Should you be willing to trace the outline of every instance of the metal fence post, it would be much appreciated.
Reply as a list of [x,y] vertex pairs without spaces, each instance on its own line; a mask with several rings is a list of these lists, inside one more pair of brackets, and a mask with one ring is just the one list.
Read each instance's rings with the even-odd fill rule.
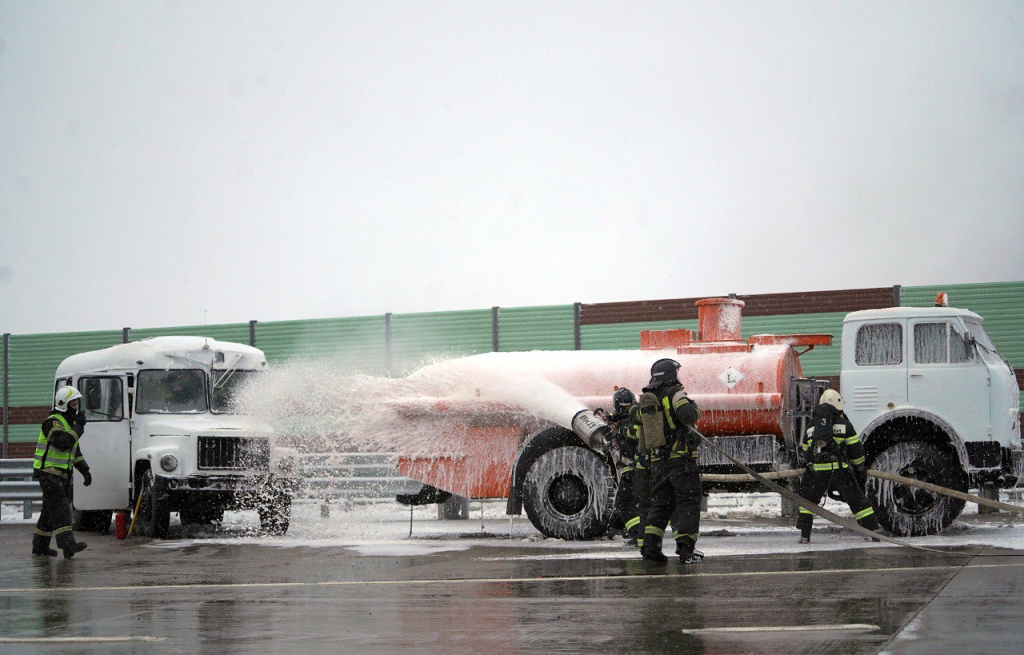
[[893,307],[901,307],[901,285],[893,285]]
[[252,347],[256,347],[256,330],[257,320],[249,320],[249,345]]
[[8,391],[9,373],[9,351],[10,333],[3,333],[2,362],[3,369],[2,376],[2,400],[3,404],[2,413],[2,459],[8,459],[8,448],[9,436],[8,432],[9,416],[9,395]]
[[392,368],[392,352],[391,335],[392,313],[390,312],[385,314],[385,362],[386,374],[390,377]]
[[130,335],[131,327],[122,327],[122,344],[126,344],[130,342]]
[[498,352],[499,348],[499,307],[495,305],[492,309],[492,352]]
[[580,325],[581,313],[581,303],[574,303],[574,350],[581,350],[581,329]]

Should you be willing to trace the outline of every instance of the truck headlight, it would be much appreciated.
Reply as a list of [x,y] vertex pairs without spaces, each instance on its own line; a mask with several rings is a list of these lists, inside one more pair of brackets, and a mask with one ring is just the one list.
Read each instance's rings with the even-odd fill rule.
[[174,455],[168,454],[162,457],[160,461],[160,465],[163,470],[167,472],[174,471],[178,466],[178,460]]

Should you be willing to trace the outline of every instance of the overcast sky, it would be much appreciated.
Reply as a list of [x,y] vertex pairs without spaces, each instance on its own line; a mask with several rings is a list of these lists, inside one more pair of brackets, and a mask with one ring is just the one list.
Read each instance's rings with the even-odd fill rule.
[[699,296],[1024,279],[1024,2],[338,2],[44,1],[0,0],[0,331],[14,334],[204,324]]

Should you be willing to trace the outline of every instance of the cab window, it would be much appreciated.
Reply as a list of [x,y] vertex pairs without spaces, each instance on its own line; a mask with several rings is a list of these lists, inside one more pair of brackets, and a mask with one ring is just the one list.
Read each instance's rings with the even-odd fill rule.
[[973,354],[963,334],[952,324],[945,322],[919,323],[914,326],[914,362],[920,364],[937,364],[970,362],[973,358]]
[[856,337],[855,358],[856,364],[862,366],[885,365],[895,365],[903,362],[903,332],[901,323],[865,324],[858,329]]
[[118,421],[124,419],[123,402],[123,383],[120,377],[84,377],[79,379],[79,385],[83,398],[82,406],[86,413],[86,418],[89,422],[108,421]]
[[205,371],[197,369],[172,369],[168,370],[145,370],[139,372],[136,396],[136,412],[142,414],[157,413],[203,413],[207,411],[207,392]]

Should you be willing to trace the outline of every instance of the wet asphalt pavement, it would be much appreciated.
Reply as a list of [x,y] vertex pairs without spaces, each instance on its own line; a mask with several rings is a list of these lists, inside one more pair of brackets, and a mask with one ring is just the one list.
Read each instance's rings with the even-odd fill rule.
[[654,565],[635,558],[565,557],[530,557],[530,544],[511,542],[412,556],[366,556],[345,547],[275,547],[262,544],[195,541],[172,549],[138,536],[119,542],[111,535],[81,535],[90,547],[72,560],[29,556],[32,525],[3,524],[0,533],[0,653],[345,653],[350,652],[461,653],[673,652],[678,653],[1020,653],[1024,562],[1021,551],[975,548],[991,556],[970,558],[919,552],[893,547],[710,558],[698,566]]

